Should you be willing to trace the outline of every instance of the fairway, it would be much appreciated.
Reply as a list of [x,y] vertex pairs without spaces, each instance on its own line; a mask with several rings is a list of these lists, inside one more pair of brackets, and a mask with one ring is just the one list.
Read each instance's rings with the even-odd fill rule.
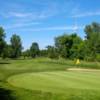
[[45,72],[31,73],[21,74],[13,76],[9,78],[8,77],[8,82],[12,85],[16,87],[23,88],[31,90],[39,90],[45,92],[63,93],[69,92],[67,91],[71,89],[78,90],[76,89],[81,90],[95,90],[100,91],[100,73],[99,71],[97,72],[94,71],[90,72],[79,71],[81,72],[73,71],[75,72],[71,71],[56,71],[52,72]]

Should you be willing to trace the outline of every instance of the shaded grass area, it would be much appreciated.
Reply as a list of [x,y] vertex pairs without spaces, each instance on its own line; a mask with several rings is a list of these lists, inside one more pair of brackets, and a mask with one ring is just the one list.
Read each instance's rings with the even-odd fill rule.
[[2,86],[0,89],[0,99],[3,100],[16,100],[16,98],[12,95],[12,91],[4,88]]
[[81,91],[77,90],[69,89],[70,90],[66,91],[66,94],[56,94],[49,92],[45,92],[34,90],[32,91],[28,90],[24,89],[26,90],[22,89],[18,89],[18,87],[15,92],[18,93],[15,95],[19,96],[17,98],[17,100],[100,100],[100,96],[99,95],[100,93],[99,92],[90,90],[91,91],[87,90],[83,90],[85,91],[79,90]]
[[[0,60],[0,84],[1,88],[5,89],[6,90],[10,90],[13,92],[10,92],[11,96],[17,97],[16,98],[18,100],[100,100],[100,95],[99,97],[100,92],[99,91],[87,90],[82,90],[72,89],[68,89],[66,92],[66,94],[62,94],[47,92],[43,92],[39,90],[29,90],[21,88],[17,88],[10,85],[7,82],[8,77],[19,74],[26,73],[35,72],[52,71],[63,71],[70,67],[74,67],[91,68],[95,68],[99,69],[100,67],[100,63],[96,62],[87,62],[81,61],[81,64],[76,66],[75,63],[75,61],[66,60],[62,59],[58,60],[53,60],[46,58],[37,58],[39,59],[16,60],[9,60],[9,59],[5,61],[6,60]],[[5,99],[8,100],[10,99]],[[14,99],[15,100],[15,97]]]

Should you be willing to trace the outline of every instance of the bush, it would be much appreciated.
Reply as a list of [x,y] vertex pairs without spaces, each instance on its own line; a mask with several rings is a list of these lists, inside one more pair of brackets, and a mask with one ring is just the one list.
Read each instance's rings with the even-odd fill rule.
[[96,56],[96,60],[100,62],[100,54],[97,54]]

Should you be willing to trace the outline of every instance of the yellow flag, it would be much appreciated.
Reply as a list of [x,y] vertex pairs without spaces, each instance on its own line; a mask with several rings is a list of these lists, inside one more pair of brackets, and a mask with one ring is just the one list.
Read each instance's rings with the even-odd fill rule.
[[80,64],[80,60],[78,58],[76,61],[76,64]]

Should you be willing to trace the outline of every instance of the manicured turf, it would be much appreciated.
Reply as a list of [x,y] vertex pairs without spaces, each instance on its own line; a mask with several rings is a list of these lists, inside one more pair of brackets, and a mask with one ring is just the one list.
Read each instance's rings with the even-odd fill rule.
[[17,100],[100,100],[100,85],[99,87],[100,81],[99,82],[100,78],[99,79],[100,74],[99,71],[84,72],[80,70],[81,71],[68,71],[69,68],[73,69],[81,68],[90,69],[88,68],[96,69],[100,69],[100,63],[98,62],[90,62],[80,61],[82,62],[78,65],[76,65],[74,60],[64,60],[66,59],[53,60],[46,58],[37,58],[35,59],[20,59],[14,60],[8,59],[4,60],[0,59],[0,87],[4,88],[4,90],[12,90],[11,95],[15,97],[16,99]]
[[64,71],[55,72],[57,71],[53,72],[46,72],[30,73],[18,75],[13,76],[8,79],[8,82],[12,85],[16,87],[17,87],[33,90],[40,90],[46,92],[63,93],[67,93],[65,92],[69,90],[70,89],[83,89],[96,90],[100,91],[100,72],[78,72],[72,71],[68,72],[67,70],[66,72]]

